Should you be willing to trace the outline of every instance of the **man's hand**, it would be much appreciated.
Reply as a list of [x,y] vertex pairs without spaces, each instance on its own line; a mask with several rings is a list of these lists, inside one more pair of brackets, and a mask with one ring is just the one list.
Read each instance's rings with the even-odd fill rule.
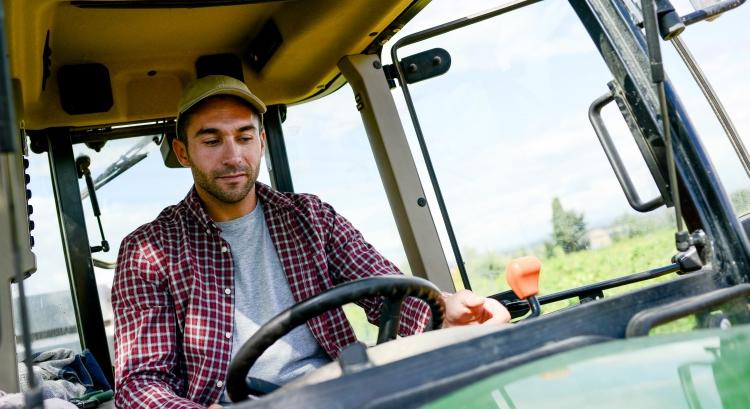
[[223,406],[220,405],[215,403],[216,404],[212,404],[207,408],[210,409],[223,409]]
[[478,295],[468,290],[463,290],[454,294],[444,293],[443,296],[446,308],[446,314],[443,324],[443,328],[466,325],[489,324],[499,324],[508,323],[511,318],[510,314],[506,308],[495,299],[487,298]]

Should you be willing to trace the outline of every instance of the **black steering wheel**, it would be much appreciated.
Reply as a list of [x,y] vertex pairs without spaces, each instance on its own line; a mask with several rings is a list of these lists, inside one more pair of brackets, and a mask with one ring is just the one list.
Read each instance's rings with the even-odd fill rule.
[[247,385],[246,378],[251,367],[268,347],[295,328],[312,318],[333,309],[364,298],[380,296],[385,298],[381,312],[378,340],[379,343],[395,338],[398,331],[398,322],[400,307],[405,297],[416,297],[427,302],[433,315],[429,329],[440,328],[444,317],[444,305],[440,290],[432,283],[421,278],[396,275],[365,278],[351,281],[334,287],[295,305],[277,315],[265,324],[249,339],[242,346],[230,363],[226,383],[227,394],[234,403],[247,400],[249,394],[260,394],[255,390]]

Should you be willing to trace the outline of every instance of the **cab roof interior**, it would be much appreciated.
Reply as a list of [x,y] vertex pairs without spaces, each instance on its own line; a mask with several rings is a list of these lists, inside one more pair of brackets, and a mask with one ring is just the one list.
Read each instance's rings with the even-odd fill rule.
[[384,0],[372,1],[314,0],[6,0],[5,5],[7,37],[17,117],[29,131],[55,127],[96,127],[174,118],[181,89],[200,74],[223,73],[241,77],[256,94],[268,104],[293,104],[331,92],[346,83],[336,66],[340,58],[348,54],[379,53],[384,43],[430,1],[426,0]]

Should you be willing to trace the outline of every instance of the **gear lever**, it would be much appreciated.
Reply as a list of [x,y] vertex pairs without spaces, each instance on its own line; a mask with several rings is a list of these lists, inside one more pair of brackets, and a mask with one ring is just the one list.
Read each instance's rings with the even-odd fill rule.
[[539,316],[541,312],[541,308],[538,300],[536,296],[538,293],[538,281],[541,265],[539,259],[533,256],[527,256],[514,259],[509,262],[506,268],[506,279],[509,285],[518,298],[527,300],[529,304],[531,312],[527,318],[533,318]]

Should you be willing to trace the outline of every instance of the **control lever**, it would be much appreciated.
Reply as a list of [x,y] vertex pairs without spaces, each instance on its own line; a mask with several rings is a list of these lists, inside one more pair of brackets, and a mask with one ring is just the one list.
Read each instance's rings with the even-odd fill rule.
[[533,318],[541,315],[541,306],[536,296],[538,293],[538,281],[541,265],[539,259],[533,256],[528,256],[514,259],[506,266],[506,279],[509,285],[518,298],[523,300],[527,300],[529,304],[531,313],[527,318]]
[[101,251],[108,252],[110,248],[108,243],[105,237],[100,217],[101,213],[99,207],[94,184],[89,167],[91,163],[91,159],[87,156],[83,155],[76,158],[76,168],[78,173],[78,177],[84,177],[89,193],[90,199],[95,217],[96,217],[102,240],[100,246],[92,246],[89,250],[93,253]]

